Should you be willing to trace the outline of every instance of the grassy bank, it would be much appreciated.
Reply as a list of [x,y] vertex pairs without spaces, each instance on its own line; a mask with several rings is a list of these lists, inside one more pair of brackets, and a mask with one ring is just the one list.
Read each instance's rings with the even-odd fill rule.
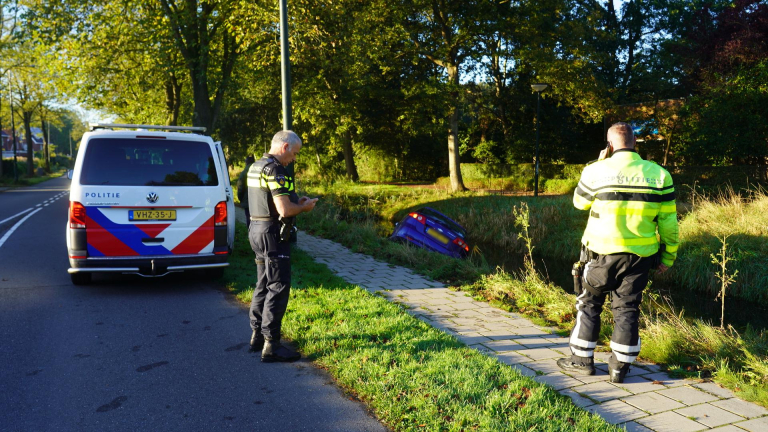
[[[480,254],[474,254],[469,260],[459,261],[437,254],[420,252],[410,247],[389,242],[381,234],[387,234],[387,222],[420,205],[432,206],[459,220],[475,239],[480,238],[492,247],[505,251],[526,253],[525,237],[516,223],[522,203],[527,203],[529,227],[528,236],[533,239],[535,250],[546,256],[575,257],[580,236],[586,222],[584,213],[573,210],[568,196],[536,200],[494,196],[452,195],[439,191],[406,189],[394,187],[355,186],[347,188],[336,186],[315,189],[323,198],[315,211],[302,217],[300,227],[321,236],[332,239],[356,250],[390,262],[410,267],[421,273],[452,284],[507,309],[519,311],[539,322],[557,326],[565,333],[573,326],[574,296],[548,281],[536,271],[509,273],[491,268]],[[768,368],[768,332],[749,329],[741,334],[730,328],[722,330],[694,317],[687,317],[659,297],[651,286],[643,304],[642,336],[643,340],[642,358],[668,367],[674,374],[703,379],[712,379],[737,391],[741,397],[768,406],[768,382],[764,373]],[[686,247],[702,236],[708,225],[697,221],[723,220],[718,226],[725,231],[755,226],[754,221],[768,216],[761,208],[766,195],[756,194],[750,201],[738,200],[731,204],[712,200],[698,202],[681,224],[683,242],[680,261],[671,274],[680,279],[682,285],[695,282],[694,276],[680,271],[691,265],[683,259],[686,255],[706,260],[709,266],[701,268],[695,277],[702,279],[715,271],[709,255],[718,249]],[[611,312],[604,311],[601,341],[604,346],[610,336]],[[746,265],[758,266],[747,261],[744,253],[740,252],[738,264],[747,269]],[[765,256],[755,253],[755,263]],[[763,244],[755,244],[754,250],[760,251]],[[710,235],[715,239],[721,232],[716,231]],[[745,219],[733,219],[738,214]]]
[[[515,197],[469,193],[451,194],[442,190],[393,186],[362,185],[340,182],[332,185],[308,185],[308,193],[323,196],[315,213],[305,219],[305,225],[326,237],[335,239],[349,246],[340,236],[338,223],[356,224],[367,226],[366,232],[383,237],[391,233],[393,225],[414,209],[423,206],[430,206],[448,215],[467,228],[469,244],[477,247],[474,261],[482,262],[480,255],[492,256],[496,252],[523,254],[525,249],[514,226],[515,221],[514,208],[524,203],[530,210],[530,233],[536,247],[534,255],[543,260],[571,261],[577,258],[580,240],[587,221],[586,213],[573,208],[570,195],[538,197]],[[681,247],[674,271],[659,279],[659,283],[700,291],[714,298],[718,291],[710,254],[719,249],[719,239],[728,235],[734,257],[733,270],[740,273],[728,295],[768,305],[768,242],[764,241],[768,233],[768,197],[764,190],[753,190],[748,196],[725,190],[705,195],[689,193],[690,202],[679,206],[687,210],[680,224]]]
[[315,212],[306,218],[308,223],[314,225],[316,220],[330,219],[352,223],[370,224],[381,237],[391,233],[393,224],[400,221],[409,211],[422,206],[432,207],[446,214],[468,229],[470,245],[483,245],[477,252],[482,253],[484,248],[495,248],[522,254],[525,250],[514,228],[515,217],[513,209],[524,202],[530,209],[531,221],[531,234],[537,244],[536,254],[544,257],[577,256],[579,239],[586,224],[584,213],[572,208],[569,196],[523,197],[503,196],[469,192],[452,194],[439,189],[383,185],[363,185],[337,181],[334,185],[306,184],[307,193],[323,197],[318,206],[319,213]]
[[[343,388],[367,404],[384,424],[396,431],[456,431],[465,430],[502,431],[512,430],[587,431],[615,431],[619,429],[574,406],[570,400],[550,388],[521,375],[508,366],[468,348],[451,337],[410,316],[398,306],[343,281],[299,249],[293,248],[293,288],[283,331],[300,349],[304,355],[329,371]],[[250,301],[255,275],[255,269],[244,226],[238,223],[236,251],[225,274],[227,285],[243,303]]]
[[0,186],[6,187],[11,186],[9,187],[28,186],[34,185],[48,180],[52,178],[57,178],[62,176],[66,174],[66,168],[62,168],[57,171],[42,176],[34,177],[25,177],[26,172],[25,170],[24,174],[19,173],[19,180],[16,182],[13,181],[12,174],[10,178],[5,176],[0,177]]
[[713,275],[714,268],[711,262],[710,254],[720,249],[722,238],[728,238],[729,250],[735,260],[731,271],[738,271],[738,276],[728,295],[768,305],[768,211],[768,196],[764,190],[757,190],[746,196],[734,193],[731,189],[726,189],[707,197],[698,194],[692,195],[691,201],[693,209],[680,223],[681,246],[679,259],[675,266],[675,271],[668,276],[674,284],[680,284],[704,293],[714,298],[718,291],[719,285]]

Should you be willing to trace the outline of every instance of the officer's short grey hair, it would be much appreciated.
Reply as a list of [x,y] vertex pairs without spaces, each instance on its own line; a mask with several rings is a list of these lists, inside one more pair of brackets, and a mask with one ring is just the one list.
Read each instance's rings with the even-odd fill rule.
[[608,136],[612,133],[620,136],[623,140],[623,145],[632,148],[634,145],[634,137],[633,128],[628,123],[622,122],[617,122],[612,125],[608,130]]
[[271,146],[273,149],[278,148],[284,143],[288,143],[290,148],[292,148],[296,145],[301,145],[302,142],[298,135],[294,132],[289,130],[284,130],[276,133],[272,139]]

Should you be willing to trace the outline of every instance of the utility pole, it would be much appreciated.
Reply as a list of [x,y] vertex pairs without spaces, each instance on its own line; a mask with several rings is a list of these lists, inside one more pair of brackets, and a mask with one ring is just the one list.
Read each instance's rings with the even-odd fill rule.
[[288,34],[287,0],[280,0],[280,27],[281,49],[281,67],[282,89],[283,126],[283,130],[292,130],[291,92],[290,73],[289,43]]
[[[281,62],[282,103],[283,117],[283,130],[292,130],[292,112],[291,93],[289,48],[288,27],[287,0],[279,0],[280,18]],[[291,163],[287,168],[289,175],[295,178],[295,163]]]

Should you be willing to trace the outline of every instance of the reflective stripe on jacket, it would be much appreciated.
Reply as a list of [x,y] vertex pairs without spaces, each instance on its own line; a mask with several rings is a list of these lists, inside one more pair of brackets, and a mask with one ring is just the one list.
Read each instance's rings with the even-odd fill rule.
[[298,197],[295,191],[295,184],[293,178],[274,156],[265,153],[262,158],[252,164],[247,174],[248,198],[251,217],[271,217],[276,218],[280,216],[274,205],[273,197],[288,195],[291,202],[298,203]]
[[591,211],[588,223],[581,242],[589,249],[601,255],[626,252],[645,257],[655,254],[659,248],[659,239],[666,247],[661,259],[665,265],[672,266],[676,258],[679,241],[674,187],[672,178],[668,171],[653,162],[643,160],[636,152],[629,150],[618,150],[611,157],[584,167],[573,201],[575,208]]

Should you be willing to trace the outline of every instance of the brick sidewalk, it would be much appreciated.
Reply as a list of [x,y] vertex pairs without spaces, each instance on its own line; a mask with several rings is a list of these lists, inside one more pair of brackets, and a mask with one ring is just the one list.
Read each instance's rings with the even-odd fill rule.
[[572,399],[575,404],[631,431],[664,431],[677,432],[702,430],[768,432],[768,409],[735,398],[732,392],[713,383],[698,383],[694,381],[670,378],[655,365],[635,363],[623,384],[608,383],[607,364],[608,353],[596,353],[597,374],[593,376],[571,376],[562,372],[555,362],[557,358],[570,355],[567,338],[556,335],[551,328],[538,326],[522,316],[501,310],[468,297],[464,293],[451,291],[440,283],[429,280],[404,268],[377,261],[369,256],[352,252],[340,244],[299,232],[298,247],[310,254],[316,261],[325,264],[340,277],[373,293],[378,292],[394,302],[402,304],[411,315],[455,337],[467,345],[496,358],[538,381],[547,384]]

